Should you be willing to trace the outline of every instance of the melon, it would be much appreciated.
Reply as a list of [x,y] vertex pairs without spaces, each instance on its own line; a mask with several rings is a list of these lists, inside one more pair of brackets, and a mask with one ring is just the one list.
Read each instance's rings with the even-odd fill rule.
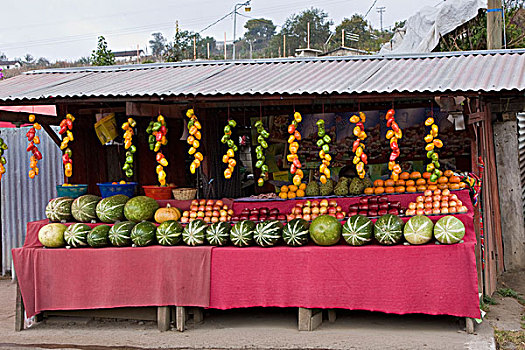
[[180,242],[184,228],[179,222],[173,220],[163,221],[157,228],[156,233],[157,242],[161,245],[167,246],[171,246],[175,245]]
[[418,245],[424,244],[429,242],[432,238],[434,225],[431,220],[427,216],[419,215],[411,218],[407,222],[404,227],[403,233],[406,241],[411,244]]
[[129,198],[130,197],[120,194],[102,199],[96,206],[96,214],[100,221],[106,223],[114,223],[120,221],[124,219],[124,207]]
[[184,229],[182,235],[183,240],[187,245],[192,246],[203,245],[205,240],[205,235],[207,228],[207,224],[202,220],[198,219],[190,222]]
[[242,247],[248,246],[252,244],[255,226],[255,222],[248,220],[244,220],[235,224],[232,228],[230,234],[230,240],[235,246]]
[[398,216],[390,214],[386,214],[377,219],[374,226],[374,236],[379,243],[383,245],[392,245],[396,244],[400,242],[403,236],[403,222]]
[[53,224],[48,224],[44,226],[39,230],[38,234],[38,238],[41,244],[46,247],[53,248],[63,247],[65,245],[64,234],[67,228],[65,225],[58,223],[51,223]]
[[74,200],[68,197],[57,197],[59,198],[52,199],[47,205],[45,209],[45,215],[51,222],[70,221],[73,219],[71,210],[72,204]]
[[279,221],[275,220],[268,220],[270,221],[259,222],[255,227],[253,235],[254,240],[257,245],[264,247],[268,247],[273,246],[278,242],[282,235],[282,225]]
[[88,233],[87,238],[87,242],[91,247],[95,248],[108,246],[109,245],[109,241],[108,236],[110,230],[110,226],[106,225],[100,225],[96,226]]
[[153,222],[144,221],[135,225],[131,231],[130,237],[134,245],[139,247],[146,246],[154,242],[156,235],[156,226]]
[[465,227],[463,223],[457,218],[453,216],[445,216],[437,221],[434,227],[434,235],[437,240],[441,243],[446,244],[452,244],[457,243],[462,240],[465,235]]
[[206,234],[206,239],[210,245],[217,246],[222,246],[227,244],[229,240],[231,228],[231,224],[224,222],[217,222],[219,223],[214,223],[210,225],[207,229]]
[[87,246],[87,234],[91,231],[91,227],[85,224],[81,223],[76,223],[69,226],[64,233],[64,239],[67,245],[73,247],[78,247]]
[[93,195],[84,195],[75,199],[72,204],[71,208],[72,214],[76,221],[81,222],[89,222],[97,220],[96,207],[101,199],[100,197]]
[[342,234],[345,241],[349,244],[353,246],[360,246],[365,244],[371,241],[373,236],[373,224],[371,220],[365,216],[361,215],[355,215],[348,218],[343,226],[342,230]]
[[309,232],[309,226],[307,221],[301,218],[296,218],[298,219],[293,219],[287,223],[283,229],[282,236],[285,243],[290,246],[300,246],[304,245],[308,242]]
[[309,230],[310,236],[315,243],[319,245],[326,246],[333,245],[339,242],[341,236],[342,226],[340,222],[336,218],[329,215],[321,215],[312,221],[310,225]]
[[153,199],[149,197],[145,196],[140,196],[129,199],[124,207],[124,214],[128,221],[138,222],[152,220],[156,211],[159,207],[158,203]]
[[109,231],[108,238],[111,244],[118,247],[127,246],[131,246],[132,243],[131,238],[131,230],[135,227],[136,223],[129,221],[125,221],[114,224]]

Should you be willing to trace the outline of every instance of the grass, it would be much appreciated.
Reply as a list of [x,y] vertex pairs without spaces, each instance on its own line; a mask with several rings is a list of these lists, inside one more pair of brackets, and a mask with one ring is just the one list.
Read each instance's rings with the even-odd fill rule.
[[486,312],[490,311],[489,310],[489,305],[497,305],[497,303],[495,299],[487,295],[484,295],[480,302],[480,309],[481,309]]
[[496,329],[494,333],[496,344],[498,349],[508,349],[525,350],[525,331],[502,331]]
[[525,299],[514,290],[510,288],[501,288],[497,290],[497,293],[501,295],[503,297],[508,297],[516,299],[520,304],[525,305]]

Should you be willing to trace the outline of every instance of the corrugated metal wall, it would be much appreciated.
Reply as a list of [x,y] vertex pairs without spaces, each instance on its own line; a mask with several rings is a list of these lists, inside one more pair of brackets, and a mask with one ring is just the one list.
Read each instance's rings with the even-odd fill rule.
[[6,172],[0,181],[1,201],[2,267],[2,275],[11,270],[11,249],[22,246],[25,238],[26,222],[45,218],[45,207],[50,199],[56,197],[56,184],[62,183],[61,151],[43,129],[37,133],[41,141],[39,148],[44,158],[39,163],[40,175],[31,180],[28,175],[30,154],[26,152],[27,142],[26,134],[30,127],[21,128],[0,128],[0,135],[8,145],[9,149],[4,153],[7,159]]
[[518,113],[518,137],[519,153],[519,157],[521,177],[522,190],[523,212],[525,217],[525,113]]

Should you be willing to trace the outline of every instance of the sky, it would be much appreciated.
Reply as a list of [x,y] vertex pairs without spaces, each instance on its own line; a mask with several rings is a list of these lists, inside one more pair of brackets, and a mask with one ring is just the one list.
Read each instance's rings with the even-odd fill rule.
[[[6,54],[8,58],[22,57],[29,53],[35,57],[44,57],[51,61],[60,60],[74,60],[84,56],[90,56],[91,52],[96,46],[98,35],[104,35],[111,50],[116,51],[126,50],[147,49],[152,32],[162,32],[166,38],[173,38],[177,19],[182,29],[198,32],[233,10],[234,5],[245,0],[178,0],[174,1],[162,0],[128,0],[124,1],[106,0],[40,0],[8,1],[4,0],[0,10],[1,15],[0,28],[0,51]],[[282,25],[290,15],[312,7],[323,8],[334,22],[334,27],[344,19],[355,13],[364,14],[371,8],[367,18],[375,28],[380,28],[380,17],[376,8],[384,6],[383,23],[384,27],[392,26],[396,21],[404,20],[424,6],[435,6],[445,0],[376,0],[373,7],[374,0],[251,0],[251,12],[247,13],[242,10],[238,12],[257,18],[269,18],[277,25]],[[223,41],[225,32],[229,41],[233,39],[233,16],[228,17],[200,34],[204,36],[213,36],[219,41]],[[250,18],[237,16],[237,37],[242,36],[244,23]]]

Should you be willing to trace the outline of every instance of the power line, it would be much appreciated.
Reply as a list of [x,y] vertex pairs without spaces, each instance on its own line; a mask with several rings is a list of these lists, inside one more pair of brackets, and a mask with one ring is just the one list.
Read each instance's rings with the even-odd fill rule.
[[366,19],[366,18],[377,2],[377,0],[375,0],[370,7],[364,16],[364,19]]

